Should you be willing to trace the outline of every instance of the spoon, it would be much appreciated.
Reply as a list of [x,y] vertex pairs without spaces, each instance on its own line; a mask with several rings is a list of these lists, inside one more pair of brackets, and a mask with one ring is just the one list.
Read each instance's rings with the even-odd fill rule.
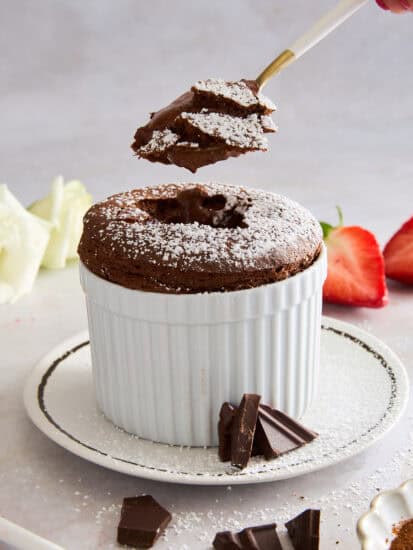
[[278,73],[284,68],[303,55],[360,9],[369,0],[341,0],[336,7],[329,11],[320,19],[305,33],[293,43],[291,47],[281,52],[261,73],[256,79],[260,91],[271,77]]
[[60,546],[53,543],[2,517],[0,517],[0,548],[3,548],[3,544],[11,545],[15,550],[65,550]]
[[[264,112],[268,115],[276,108],[263,96],[250,98],[262,89],[269,79],[313,47],[365,4],[369,0],[341,0],[336,6],[316,23],[289,48],[285,50],[254,80],[227,82],[221,79],[211,79],[199,82],[203,88],[196,99],[194,88],[182,95],[166,107],[152,114],[148,123],[138,128],[135,134],[132,148],[139,157],[154,162],[161,162],[165,164],[174,164],[195,172],[198,168],[252,151],[269,149],[265,133],[276,131],[268,116],[261,116]],[[231,111],[226,102],[228,98],[235,104],[235,113]],[[210,111],[207,102],[208,94],[215,100]],[[239,93],[247,96],[246,104],[239,101]],[[252,100],[252,108],[247,102]],[[222,109],[213,109],[218,105]]]

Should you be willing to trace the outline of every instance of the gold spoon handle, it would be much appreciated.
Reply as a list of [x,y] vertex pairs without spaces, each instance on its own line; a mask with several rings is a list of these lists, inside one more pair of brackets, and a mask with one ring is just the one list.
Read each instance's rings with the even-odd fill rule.
[[284,50],[277,58],[268,65],[256,79],[259,89],[263,87],[271,77],[278,73],[284,68],[300,57],[314,46],[360,9],[369,0],[341,0],[333,9],[328,12],[319,20],[288,49]]
[[271,62],[260,74],[256,79],[259,89],[262,89],[269,79],[295,60],[295,55],[293,51],[289,49],[286,49]]

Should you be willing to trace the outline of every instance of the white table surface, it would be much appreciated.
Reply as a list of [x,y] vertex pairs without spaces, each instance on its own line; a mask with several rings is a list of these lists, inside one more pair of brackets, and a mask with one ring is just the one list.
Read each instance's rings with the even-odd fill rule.
[[[72,1],[42,0],[35,5],[28,0],[2,0],[0,7],[2,61],[0,65],[0,178],[26,203],[45,193],[52,178],[57,174],[83,179],[97,199],[132,186],[194,178],[178,168],[153,165],[133,158],[128,147],[137,124],[144,120],[147,112],[169,101],[198,78],[255,76],[268,60],[307,27],[333,1],[229,0],[168,1],[110,0]],[[155,483],[119,474],[88,463],[58,447],[39,432],[26,417],[22,402],[23,384],[34,363],[53,346],[87,326],[76,266],[57,272],[41,272],[32,294],[11,306],[0,307],[0,514],[71,550],[113,548],[121,498],[143,492],[150,493],[174,513],[174,523],[158,549],[208,548],[217,530],[276,520],[310,507],[322,507],[321,550],[341,549],[357,549],[355,521],[376,493],[413,476],[413,405],[398,426],[382,441],[355,458],[315,474],[278,483],[230,488],[201,488]],[[358,223],[374,231],[382,244],[413,212],[413,172],[412,141],[413,109],[412,34],[413,16],[392,16],[379,10],[372,2],[350,22],[270,84],[266,92],[280,105],[276,120],[280,127],[269,154],[250,155],[200,170],[197,179],[218,179],[262,187],[287,194],[309,207],[319,218],[335,219],[334,204],[342,205],[347,223]],[[409,373],[413,368],[413,289],[391,284],[389,305],[381,310],[325,307],[325,313],[354,323],[382,338],[404,361]]]

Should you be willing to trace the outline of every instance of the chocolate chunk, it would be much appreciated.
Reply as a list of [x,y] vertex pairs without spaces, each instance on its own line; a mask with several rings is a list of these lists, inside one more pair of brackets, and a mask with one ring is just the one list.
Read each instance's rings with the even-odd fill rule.
[[125,498],[123,502],[120,521],[118,527],[118,536],[117,540],[119,544],[126,545],[138,548],[151,548],[171,520],[171,514],[155,501],[151,495],[137,497]]
[[258,410],[261,397],[255,394],[244,394],[240,404],[235,414],[232,425],[231,436],[231,461],[232,465],[242,469],[246,467],[251,456],[252,449],[258,414]]
[[282,550],[282,547],[276,531],[276,523],[272,524],[254,527],[250,527],[245,529],[239,533],[233,533],[229,531],[218,533],[213,541],[213,545],[216,550]]
[[260,396],[253,394],[245,394],[238,409],[229,403],[224,403],[221,408],[218,426],[219,446],[219,456],[222,462],[231,460],[232,464],[241,468],[246,466],[250,456],[263,456],[268,460],[276,458],[281,455],[300,447],[316,438],[318,434],[306,428],[283,412],[266,405],[259,404]]
[[319,546],[320,510],[313,510],[309,509],[285,524],[292,542],[295,550],[318,550]]
[[220,460],[224,462],[231,460],[231,430],[232,424],[236,409],[231,403],[225,402],[221,407],[218,425],[219,447],[219,454]]
[[242,550],[241,542],[238,535],[229,531],[217,533],[213,542],[213,547],[217,550]]
[[276,523],[267,525],[249,528],[245,529],[239,534],[243,545],[242,548],[254,550],[282,550],[281,544],[276,529]]
[[259,407],[257,424],[254,441],[254,454],[264,455],[267,460],[275,458],[290,451],[302,446],[316,438],[318,434],[308,429],[284,413],[278,410],[265,405],[260,405]]

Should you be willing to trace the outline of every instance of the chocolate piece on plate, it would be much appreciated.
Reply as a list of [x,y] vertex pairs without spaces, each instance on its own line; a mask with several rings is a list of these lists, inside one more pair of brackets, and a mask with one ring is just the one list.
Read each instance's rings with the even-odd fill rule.
[[219,454],[220,460],[224,462],[231,460],[231,430],[232,424],[236,409],[231,403],[225,402],[222,406],[220,412],[218,425],[219,447]]
[[213,545],[216,550],[283,550],[276,530],[276,523],[272,524],[247,528],[239,533],[233,533],[229,531],[218,533],[213,541]]
[[255,394],[244,394],[240,404],[236,412],[232,423],[231,436],[231,464],[241,469],[246,467],[251,456],[252,449],[258,414],[258,410],[261,397]]
[[320,510],[313,510],[309,509],[285,524],[295,550],[318,550],[319,546]]
[[257,426],[255,434],[253,455],[263,455],[268,460],[274,458],[302,446],[316,438],[318,434],[308,429],[284,413],[278,410],[265,405],[259,405]]
[[126,545],[137,548],[151,548],[171,520],[171,514],[158,503],[149,495],[136,497],[125,498],[122,505],[120,521],[118,527],[118,535],[117,540],[119,544]]

